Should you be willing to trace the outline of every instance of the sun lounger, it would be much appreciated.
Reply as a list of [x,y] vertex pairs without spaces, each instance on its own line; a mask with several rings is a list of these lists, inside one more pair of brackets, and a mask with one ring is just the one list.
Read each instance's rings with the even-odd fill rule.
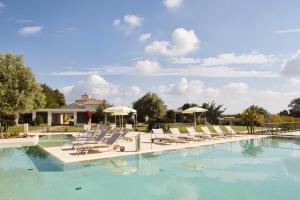
[[108,138],[105,142],[99,142],[96,144],[86,144],[80,145],[77,147],[75,147],[75,149],[78,153],[82,154],[81,153],[89,154],[87,153],[95,151],[98,152],[102,152],[98,150],[100,149],[113,147],[114,150],[118,150],[119,149],[122,151],[126,150],[125,149],[125,147],[122,147],[118,145],[114,145],[116,142],[120,137],[122,133],[120,132],[115,132],[110,136],[112,137]]
[[126,124],[125,126],[126,130],[133,130],[132,124]]
[[203,133],[196,132],[194,128],[192,127],[188,127],[186,128],[189,135],[194,137],[203,138],[207,139],[208,137],[202,134]]
[[215,125],[213,127],[215,131],[215,135],[220,137],[224,137],[229,136],[229,134],[222,131],[220,127]]
[[[211,135],[213,135],[208,128],[209,127],[204,126],[202,127],[201,128],[203,132],[204,137],[206,137],[210,139],[217,139]],[[217,135],[218,136],[220,137],[221,136]],[[223,137],[222,135],[221,137]]]
[[173,138],[169,136],[163,132],[163,129],[159,128],[161,129],[152,129],[152,134],[153,132],[154,137],[151,138],[151,143],[155,143],[153,142],[158,141],[160,143],[169,144],[175,142],[177,142],[177,139]]
[[225,126],[225,127],[228,131],[229,134],[235,136],[237,136],[237,134],[234,129],[230,126]]
[[193,141],[198,140],[196,137],[180,133],[179,129],[177,128],[171,128],[169,129],[171,133],[171,134],[179,139],[182,139],[186,141]]
[[96,136],[94,140],[80,140],[74,141],[72,142],[73,146],[72,149],[73,149],[77,146],[83,145],[86,144],[96,144],[104,139],[107,133],[108,132],[101,132],[100,134]]

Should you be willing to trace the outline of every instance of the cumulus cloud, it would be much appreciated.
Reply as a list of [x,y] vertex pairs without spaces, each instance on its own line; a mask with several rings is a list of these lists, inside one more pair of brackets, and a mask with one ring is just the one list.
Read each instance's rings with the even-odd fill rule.
[[240,93],[244,93],[248,91],[249,87],[246,83],[240,82],[232,82],[224,86],[225,89],[233,90],[238,92]]
[[180,7],[183,1],[184,0],[163,0],[163,4],[169,9],[174,9]]
[[[205,85],[202,81],[198,80],[192,80],[190,81],[185,78],[181,78],[181,79],[178,83],[174,83],[166,85],[161,85],[155,88],[156,91],[160,94],[164,95],[168,100],[171,104],[172,106],[172,102],[176,102],[175,100],[177,99],[177,106],[179,106],[178,101],[182,103],[186,102],[195,101],[196,102],[200,100],[205,101],[209,99],[215,98],[219,95],[220,91],[219,90],[215,88],[207,87]],[[173,97],[176,96],[176,98]]]
[[289,84],[293,86],[297,86],[300,85],[300,77],[296,78],[289,78],[288,80]]
[[200,44],[200,40],[197,36],[194,30],[187,30],[183,28],[178,28],[173,32],[172,36],[171,41],[155,41],[153,42],[149,45],[145,47],[145,52],[151,54],[155,54],[167,56],[172,57],[182,56],[190,53],[193,52],[199,48]]
[[151,33],[145,33],[147,34],[143,34],[139,37],[139,41],[142,42],[143,42],[150,39],[152,35]]
[[155,73],[159,71],[160,69],[160,63],[156,61],[146,60],[140,60],[136,63],[135,67],[138,74],[146,75],[150,75]]
[[119,90],[119,86],[113,84],[107,81],[103,78],[101,76],[97,75],[94,74],[87,77],[87,79],[81,81],[73,85],[67,86],[63,88],[62,89],[62,93],[63,91],[68,100],[73,100],[77,99],[81,95],[85,93],[89,93],[93,95],[96,98],[104,98],[108,96],[117,94]]
[[138,27],[142,26],[142,23],[143,19],[137,15],[129,14],[130,15],[125,15],[122,20],[120,19],[116,19],[113,21],[113,25],[117,28],[121,29],[119,30],[123,30],[127,33],[125,34],[130,34],[132,31]]
[[27,26],[29,27],[24,27],[18,30],[17,33],[20,35],[34,35],[42,31],[43,27],[39,26]]
[[130,96],[134,96],[136,97],[141,96],[142,92],[140,88],[141,87],[136,86],[132,86],[126,90],[125,95]]
[[300,77],[300,50],[297,52],[284,62],[282,68],[282,74],[289,77]]

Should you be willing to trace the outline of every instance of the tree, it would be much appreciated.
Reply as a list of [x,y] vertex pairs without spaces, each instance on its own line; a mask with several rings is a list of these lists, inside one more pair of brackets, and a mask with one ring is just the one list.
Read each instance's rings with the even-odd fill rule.
[[43,94],[44,94],[46,98],[45,99],[45,107],[48,108],[58,108],[65,105],[66,104],[65,99],[65,97],[63,93],[62,93],[57,89],[53,89],[49,86],[45,84],[42,84],[41,86],[43,89]]
[[291,116],[298,118],[300,118],[300,98],[295,98],[297,99],[293,99],[288,106],[289,108],[289,112]]
[[141,121],[145,121],[146,116],[147,117],[150,119],[156,119],[154,120],[160,119],[164,117],[166,112],[166,108],[167,108],[163,101],[157,94],[153,93],[146,93],[146,94],[135,102],[133,104],[133,108],[137,110],[138,115],[138,120]]
[[[42,93],[42,89],[40,85],[36,81],[34,76],[30,68],[26,66],[23,62],[23,56],[15,56],[11,54],[4,55],[0,54],[0,127],[1,123],[2,116],[15,114],[18,113],[24,113],[29,112],[37,108],[43,107],[45,104],[45,98]],[[0,137],[3,137],[2,133]]]
[[260,109],[256,109],[259,107],[255,106],[251,106],[241,113],[241,117],[247,127],[247,132],[253,134],[254,132],[255,123],[259,124],[259,125],[263,124],[264,120],[264,115],[258,112],[262,111]]
[[176,112],[173,110],[167,110],[166,113],[166,117],[165,115],[166,122],[171,123],[177,122],[176,121]]
[[103,100],[102,103],[100,103],[97,107],[96,113],[93,114],[92,121],[94,123],[98,123],[102,121],[102,123],[105,119],[105,113],[102,111],[105,109],[112,106],[113,105],[108,102],[109,101]]
[[223,108],[223,105],[217,105],[215,101],[213,101],[209,103],[203,103],[202,108],[207,109],[207,113],[206,111],[203,115],[206,117],[207,121],[211,124],[217,124],[219,122],[218,118],[225,112],[226,108]]
[[[186,103],[182,105],[179,109],[181,109],[183,111],[189,108],[193,107],[197,107],[199,106],[195,103]],[[194,120],[194,115],[184,115],[183,118],[185,120],[182,120],[186,123],[192,123]],[[198,119],[200,114],[201,113],[196,113],[196,118]]]
[[197,107],[199,106],[195,103],[184,103],[186,104],[182,104],[184,105],[180,107],[180,109],[185,110],[192,107]]

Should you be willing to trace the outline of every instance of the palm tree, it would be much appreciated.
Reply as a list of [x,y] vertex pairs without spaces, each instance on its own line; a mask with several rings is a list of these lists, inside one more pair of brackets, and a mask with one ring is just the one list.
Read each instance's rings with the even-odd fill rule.
[[246,124],[248,133],[253,134],[254,132],[255,123],[262,124],[264,120],[264,116],[260,114],[258,114],[257,109],[252,108],[254,107],[250,107],[241,113],[241,117],[245,123]]

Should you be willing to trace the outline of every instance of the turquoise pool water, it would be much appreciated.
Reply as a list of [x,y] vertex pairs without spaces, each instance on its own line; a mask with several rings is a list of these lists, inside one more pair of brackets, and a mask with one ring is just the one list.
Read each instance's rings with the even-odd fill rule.
[[194,200],[198,199],[205,200],[272,200],[276,199],[293,200],[300,199],[300,141],[271,138],[266,138],[225,144],[151,154],[109,159],[73,164],[64,165],[37,147],[22,148],[0,149],[0,200],[79,200],[85,199],[92,200],[100,199],[125,200],[144,200],[171,199]]

